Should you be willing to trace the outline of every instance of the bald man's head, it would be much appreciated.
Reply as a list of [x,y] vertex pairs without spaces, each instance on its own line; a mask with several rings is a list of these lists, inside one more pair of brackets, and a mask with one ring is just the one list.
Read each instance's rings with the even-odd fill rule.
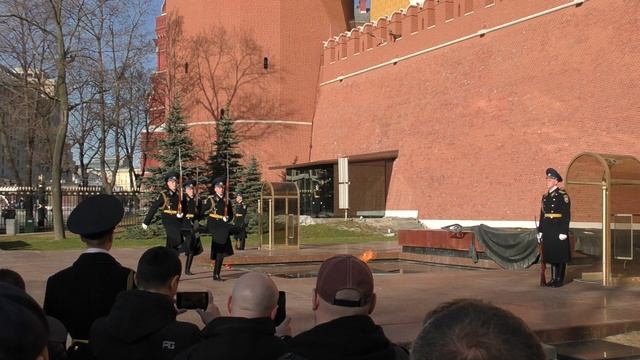
[[254,318],[263,317],[272,317],[277,304],[278,294],[278,290],[276,285],[271,278],[264,274],[255,272],[249,272],[239,278],[236,282],[229,300],[229,311],[231,316],[238,317]]

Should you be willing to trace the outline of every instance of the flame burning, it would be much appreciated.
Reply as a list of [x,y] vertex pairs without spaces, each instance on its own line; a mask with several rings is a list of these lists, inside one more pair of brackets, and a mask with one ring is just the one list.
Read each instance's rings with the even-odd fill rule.
[[358,258],[366,263],[375,258],[376,257],[376,253],[371,250],[367,250]]

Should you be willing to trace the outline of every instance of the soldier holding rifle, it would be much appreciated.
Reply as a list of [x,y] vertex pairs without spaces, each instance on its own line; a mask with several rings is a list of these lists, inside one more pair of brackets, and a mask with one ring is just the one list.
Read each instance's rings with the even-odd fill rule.
[[538,226],[538,240],[542,242],[544,262],[551,264],[551,274],[552,279],[545,285],[552,287],[559,287],[563,285],[566,271],[566,263],[571,261],[570,244],[568,237],[569,233],[570,213],[570,200],[568,195],[565,190],[558,187],[558,183],[562,182],[562,178],[558,172],[552,168],[548,168],[546,172],[547,192],[543,195],[540,213],[540,222]]
[[197,182],[194,180],[189,180],[184,183],[185,194],[182,207],[185,212],[183,223],[182,233],[184,238],[183,249],[187,257],[184,271],[186,275],[193,275],[191,268],[194,256],[199,255],[203,251],[199,233],[199,222],[201,211],[201,202],[197,193]]
[[[233,255],[233,249],[231,244],[230,235],[237,233],[237,228],[229,222],[233,217],[233,208],[228,196],[228,192],[226,192],[224,178],[217,178],[213,181],[214,193],[207,197],[202,208],[202,218],[207,217],[207,227],[212,237],[211,250],[210,258],[215,261],[213,273],[213,279],[217,281],[222,281],[220,274],[224,257]],[[228,185],[228,176],[227,178],[227,187]]]
[[181,232],[183,215],[182,210],[181,197],[177,190],[177,179],[178,175],[174,172],[168,172],[164,177],[166,184],[166,188],[161,191],[157,199],[152,203],[142,224],[142,228],[146,230],[150,224],[158,209],[161,208],[161,215],[162,223],[166,233],[166,242],[165,246],[179,251],[182,243],[182,237]]

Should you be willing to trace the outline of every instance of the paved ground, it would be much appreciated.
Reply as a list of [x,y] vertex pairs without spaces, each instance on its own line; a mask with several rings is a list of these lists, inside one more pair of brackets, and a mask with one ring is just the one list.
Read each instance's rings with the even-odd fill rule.
[[[372,265],[379,305],[373,315],[376,322],[382,325],[390,338],[403,343],[410,343],[419,331],[424,314],[443,301],[461,297],[470,297],[484,299],[512,311],[526,321],[545,341],[550,342],[588,337],[598,337],[640,329],[640,289],[630,288],[605,289],[597,285],[573,282],[561,288],[542,288],[538,286],[538,268],[520,271],[454,269],[442,267],[428,267],[412,264],[405,266],[402,272],[385,273],[385,265],[373,261]],[[197,275],[182,278],[180,290],[213,290],[216,305],[223,308],[236,278],[250,268],[272,273],[289,272],[303,276],[315,267],[298,263],[302,261],[319,261],[335,253],[353,253],[359,255],[370,248],[383,258],[396,258],[400,248],[392,242],[310,247],[298,250],[267,251],[254,249],[233,256],[229,261],[235,263],[232,268],[223,271],[224,282],[211,281],[211,267],[206,260],[207,254],[200,256],[194,269]],[[46,279],[49,275],[71,264],[78,255],[79,251],[42,252],[38,251],[0,251],[0,266],[13,269],[21,273],[27,282],[28,291],[40,302],[43,298]],[[293,319],[293,327],[295,334],[313,326],[310,298],[315,282],[314,277],[288,278],[273,276],[279,288],[287,292],[287,312]],[[122,264],[134,268],[143,249],[117,249],[112,252]],[[280,266],[246,265],[261,262],[283,262],[288,259],[297,262]],[[180,318],[199,324],[195,314],[188,312]]]

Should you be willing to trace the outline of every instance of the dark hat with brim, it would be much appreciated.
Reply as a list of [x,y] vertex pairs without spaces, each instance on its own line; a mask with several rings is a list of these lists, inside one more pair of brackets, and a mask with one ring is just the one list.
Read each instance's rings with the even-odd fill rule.
[[213,187],[220,187],[224,188],[225,186],[225,180],[226,180],[224,176],[220,177],[218,177],[213,180]]
[[76,206],[69,216],[67,223],[67,228],[72,232],[87,237],[92,238],[97,235],[102,234],[115,228],[121,220],[124,214],[124,209],[120,200],[113,195],[101,194],[89,197]]
[[175,180],[177,180],[178,174],[172,170],[164,175],[164,179],[166,183],[167,182],[172,179]]
[[547,178],[555,179],[556,181],[560,182],[564,181],[563,180],[561,176],[556,170],[552,168],[548,168],[546,171],[546,174]]
[[185,187],[183,188],[194,187],[196,186],[196,181],[194,180],[189,180],[185,182],[184,182],[183,186]]

